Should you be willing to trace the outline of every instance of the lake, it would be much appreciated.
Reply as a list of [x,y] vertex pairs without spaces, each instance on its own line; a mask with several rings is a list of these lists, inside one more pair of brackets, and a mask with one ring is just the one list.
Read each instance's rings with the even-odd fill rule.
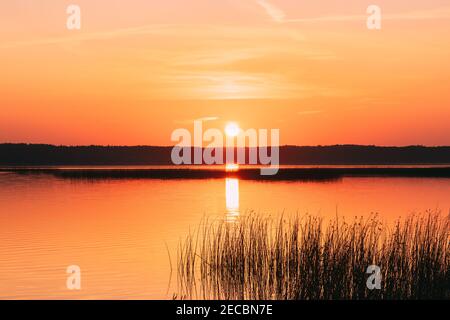
[[[437,209],[448,215],[450,208],[450,178],[360,177],[349,177],[328,181],[260,181],[235,178],[215,179],[101,179],[97,180],[67,179],[44,174],[26,175],[9,172],[0,172],[0,289],[0,298],[35,299],[110,299],[171,299],[177,291],[176,262],[177,246],[205,217],[233,222],[253,211],[257,214],[277,217],[294,214],[309,214],[332,218],[337,214],[348,219],[377,212],[382,220],[390,224],[400,217]],[[77,292],[66,289],[66,268],[71,265],[80,265],[82,289]]]

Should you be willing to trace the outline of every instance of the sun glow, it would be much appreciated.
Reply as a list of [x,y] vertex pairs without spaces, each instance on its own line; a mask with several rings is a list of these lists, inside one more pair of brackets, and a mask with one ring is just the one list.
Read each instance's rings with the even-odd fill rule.
[[240,130],[239,126],[235,122],[231,122],[226,125],[225,130],[226,135],[230,137],[235,137],[239,134]]
[[234,163],[228,163],[230,164],[226,164],[226,172],[235,172],[239,170],[239,165]]

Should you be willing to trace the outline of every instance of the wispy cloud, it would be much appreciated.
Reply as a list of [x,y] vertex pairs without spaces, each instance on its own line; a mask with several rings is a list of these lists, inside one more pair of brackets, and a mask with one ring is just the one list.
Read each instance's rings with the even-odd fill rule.
[[10,48],[34,46],[45,45],[53,45],[94,40],[102,40],[113,39],[119,37],[124,37],[136,35],[142,35],[159,34],[175,26],[171,25],[148,25],[150,26],[145,26],[130,28],[125,28],[105,31],[97,32],[81,33],[70,36],[62,36],[46,37],[28,40],[20,41],[7,42],[0,44],[0,48],[6,49]]
[[305,41],[304,37],[298,33],[277,30],[267,27],[248,27],[208,24],[204,25],[176,24],[154,24],[128,28],[122,28],[97,32],[93,31],[82,33],[74,33],[70,34],[64,33],[58,36],[43,37],[16,41],[8,41],[0,42],[0,49],[6,49],[35,46],[56,45],[60,45],[100,40],[111,40],[133,36],[163,36],[175,38],[178,37],[186,37],[202,39],[214,38],[215,39],[221,39],[222,43],[232,39],[236,40],[239,39],[243,42],[247,42],[250,37],[254,40],[261,39],[267,39],[267,37],[296,41]]
[[[130,91],[142,93],[146,97],[188,99],[252,99],[301,98],[319,94],[323,95],[328,89],[316,84],[309,84],[306,80],[297,81],[290,65],[304,61],[336,59],[332,51],[314,48],[298,31],[285,28],[273,28],[273,26],[249,26],[169,24],[162,24],[82,33],[63,33],[59,36],[51,36],[20,41],[0,42],[0,48],[10,48],[4,52],[11,56],[17,51],[22,53],[32,47],[41,52],[63,48],[60,64],[72,59],[72,51],[78,54],[74,63],[86,64],[85,57],[98,57],[109,67],[101,70],[115,76],[109,77],[113,83],[124,83]],[[143,46],[123,46],[124,41],[135,41],[136,38],[142,39]]]
[[[367,18],[367,14],[355,15],[334,15],[314,17],[296,18],[288,18],[285,12],[280,8],[266,0],[255,0],[261,6],[272,20],[277,23],[303,23],[326,22],[342,22],[363,21]],[[391,14],[383,14],[383,20],[422,20],[445,19],[450,19],[450,7],[441,7],[441,8],[421,10],[406,12]]]
[[257,2],[275,22],[281,23],[285,21],[286,13],[285,15],[284,11],[272,4],[265,0],[256,0]]

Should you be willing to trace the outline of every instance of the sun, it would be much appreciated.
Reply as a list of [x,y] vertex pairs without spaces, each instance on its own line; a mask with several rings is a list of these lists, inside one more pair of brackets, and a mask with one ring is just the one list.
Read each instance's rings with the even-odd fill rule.
[[230,137],[234,137],[238,135],[240,131],[240,129],[236,122],[231,122],[226,125],[225,130],[226,135]]

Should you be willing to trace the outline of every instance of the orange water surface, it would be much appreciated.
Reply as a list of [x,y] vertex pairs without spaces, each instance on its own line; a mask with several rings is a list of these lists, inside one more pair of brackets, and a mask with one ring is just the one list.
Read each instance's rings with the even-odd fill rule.
[[[383,221],[390,223],[411,213],[437,209],[447,214],[450,208],[450,179],[412,178],[346,178],[331,182],[263,182],[233,179],[187,180],[108,180],[88,181],[66,180],[45,175],[20,175],[12,173],[0,173],[0,298],[7,299],[21,298],[26,299],[50,298],[55,299],[96,299],[103,298],[126,299],[171,299],[176,291],[176,256],[178,242],[198,226],[203,217],[207,217],[235,221],[252,211],[258,214],[278,217],[282,214],[308,213],[332,218],[337,214],[350,219],[357,215],[368,215],[377,211]],[[69,265],[78,265],[81,270],[81,290],[68,290],[66,286],[67,275],[66,270]]]

